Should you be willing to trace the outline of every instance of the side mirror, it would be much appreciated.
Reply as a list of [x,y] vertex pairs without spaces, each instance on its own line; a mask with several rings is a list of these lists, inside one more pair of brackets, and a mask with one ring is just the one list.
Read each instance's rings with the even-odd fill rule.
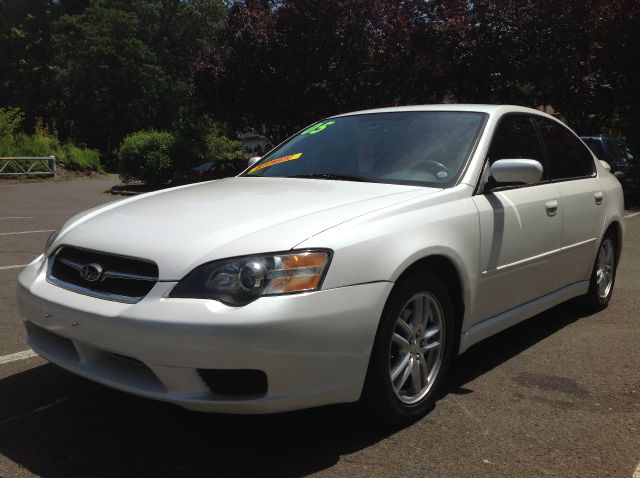
[[501,184],[505,183],[512,184],[533,184],[539,182],[542,177],[543,172],[543,168],[540,162],[536,160],[526,159],[502,159],[494,162],[490,168],[491,177],[497,183]]
[[600,160],[601,165],[608,171],[612,170],[611,169],[611,167],[608,162],[604,161],[605,160]]
[[254,156],[256,157],[251,157],[248,161],[248,167],[252,167],[255,163],[259,161],[262,158],[259,156]]

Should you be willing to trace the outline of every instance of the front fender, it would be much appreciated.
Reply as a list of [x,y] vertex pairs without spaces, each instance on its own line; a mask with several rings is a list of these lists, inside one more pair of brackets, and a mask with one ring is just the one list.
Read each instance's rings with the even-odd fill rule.
[[462,287],[465,312],[464,331],[467,316],[473,305],[478,277],[480,236],[478,213],[471,197],[471,190],[468,186],[462,185],[455,188],[365,215],[319,234],[305,241],[296,247],[324,247],[334,250],[333,259],[323,285],[323,289],[347,286],[362,283],[382,281],[394,282],[409,267],[418,260],[434,255],[443,256],[453,263],[458,273]]

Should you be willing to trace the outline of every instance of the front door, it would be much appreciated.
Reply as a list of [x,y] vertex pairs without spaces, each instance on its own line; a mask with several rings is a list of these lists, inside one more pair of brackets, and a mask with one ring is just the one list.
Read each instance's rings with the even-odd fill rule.
[[531,116],[523,114],[508,114],[500,120],[490,146],[486,168],[498,159],[534,159],[540,161],[545,171],[541,182],[533,185],[512,187],[490,192],[480,192],[473,197],[478,210],[481,234],[479,278],[477,300],[473,322],[479,322],[556,290],[561,286],[554,269],[561,251],[563,215],[560,196],[557,186],[548,180],[542,145]]

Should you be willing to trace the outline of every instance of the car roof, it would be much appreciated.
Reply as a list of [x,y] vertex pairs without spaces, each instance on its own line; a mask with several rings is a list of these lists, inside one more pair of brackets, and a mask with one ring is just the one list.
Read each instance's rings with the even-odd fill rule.
[[534,114],[554,119],[554,117],[538,110],[526,107],[511,105],[470,104],[427,104],[425,105],[416,105],[395,107],[391,107],[363,110],[336,115],[332,117],[341,117],[364,114],[377,113],[405,112],[420,111],[448,111],[479,112],[494,115],[515,112]]

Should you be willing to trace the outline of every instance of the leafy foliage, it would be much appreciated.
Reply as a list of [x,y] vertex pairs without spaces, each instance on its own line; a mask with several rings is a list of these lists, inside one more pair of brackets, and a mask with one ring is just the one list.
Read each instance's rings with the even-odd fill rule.
[[185,109],[181,110],[179,120],[172,126],[176,136],[176,143],[173,161],[175,169],[188,169],[209,160],[228,159],[238,159],[244,156],[241,142],[230,138],[231,134],[226,125],[214,121],[210,116]]
[[52,24],[55,20],[60,6],[48,0],[0,0],[0,72],[0,106],[18,105],[30,122],[26,126],[31,129],[34,125],[33,120],[39,116],[50,122],[53,116],[49,108],[49,99],[54,96],[53,76],[49,67],[52,55],[50,38]]
[[43,157],[53,155],[60,157],[62,156],[60,143],[53,135],[45,134],[40,132],[30,135],[24,133],[20,133],[16,136],[9,154],[12,156],[22,156]]
[[55,133],[45,126],[42,119],[35,119],[35,131],[32,135],[21,131],[21,125],[24,120],[24,114],[17,108],[0,109],[0,156],[46,157],[54,155],[62,166],[69,170],[85,172],[92,171],[102,171],[99,150],[80,147],[72,143],[61,145]]
[[411,2],[373,2],[366,0],[328,0],[323,2],[301,1],[268,2],[260,1],[237,3],[231,8],[228,25],[214,41],[198,66],[196,81],[200,93],[210,108],[239,127],[264,124],[275,141],[281,139],[297,129],[325,115],[342,111],[399,103],[406,91],[402,70],[411,63],[411,45],[415,36],[410,24]]
[[138,180],[154,185],[162,183],[170,179],[174,166],[172,159],[175,153],[176,137],[167,131],[145,130],[133,133],[125,137],[120,148],[120,175],[123,181],[127,182]]
[[[320,2],[292,0],[248,0],[232,4],[227,24],[197,64],[196,87],[208,108],[236,126],[265,124],[277,140],[321,117],[360,108],[438,102],[514,103],[531,106],[554,105],[580,134],[596,132],[619,113],[627,118],[626,129],[632,131],[632,117],[640,124],[640,105],[637,61],[634,57],[640,49],[640,2],[629,0],[583,2],[579,0],[481,0],[470,2],[461,0],[405,1],[327,0]],[[640,146],[640,128],[636,128],[636,144]]]
[[135,130],[153,128],[166,129],[175,121],[180,107],[192,101],[192,65],[226,14],[226,9],[222,0],[139,0],[132,2],[121,0],[0,0],[0,106],[19,105],[28,117],[27,130],[32,131],[34,127],[33,118],[41,116],[48,125],[54,125],[63,140],[72,140],[98,147],[104,152],[113,152],[125,135]]
[[24,113],[18,108],[4,108],[0,107],[0,137],[14,137],[21,130],[24,119]]
[[[91,5],[79,15],[64,15],[53,25],[56,32],[53,37],[56,81],[60,86],[64,105],[70,116],[61,126],[66,135],[81,138],[92,144],[101,144],[108,149],[112,146],[111,142],[120,138],[129,131],[139,129],[154,118],[168,79],[157,63],[155,54],[139,36],[139,20],[133,12],[107,7],[97,3]],[[88,89],[83,85],[92,85]]]
[[78,147],[72,143],[67,143],[61,147],[63,154],[62,159],[65,169],[75,171],[94,171],[98,172],[102,171],[100,156],[99,150]]
[[233,159],[241,159],[245,156],[242,150],[242,143],[239,141],[231,139],[224,134],[224,127],[219,124],[213,124],[205,138],[206,146],[206,159],[210,160]]
[[323,116],[371,107],[440,102],[514,103],[531,106],[553,105],[579,133],[596,133],[604,126],[618,125],[636,147],[640,147],[640,72],[636,64],[640,43],[640,3],[636,0],[429,0],[135,0],[0,0],[0,107],[19,106],[25,114],[25,131],[33,133],[37,116],[57,131],[62,141],[77,141],[112,155],[123,138],[134,130],[174,130],[180,154],[174,158],[175,167],[191,165],[210,155],[233,154],[235,149],[211,132],[212,123],[223,123],[234,130],[249,127],[265,128],[273,143]]

